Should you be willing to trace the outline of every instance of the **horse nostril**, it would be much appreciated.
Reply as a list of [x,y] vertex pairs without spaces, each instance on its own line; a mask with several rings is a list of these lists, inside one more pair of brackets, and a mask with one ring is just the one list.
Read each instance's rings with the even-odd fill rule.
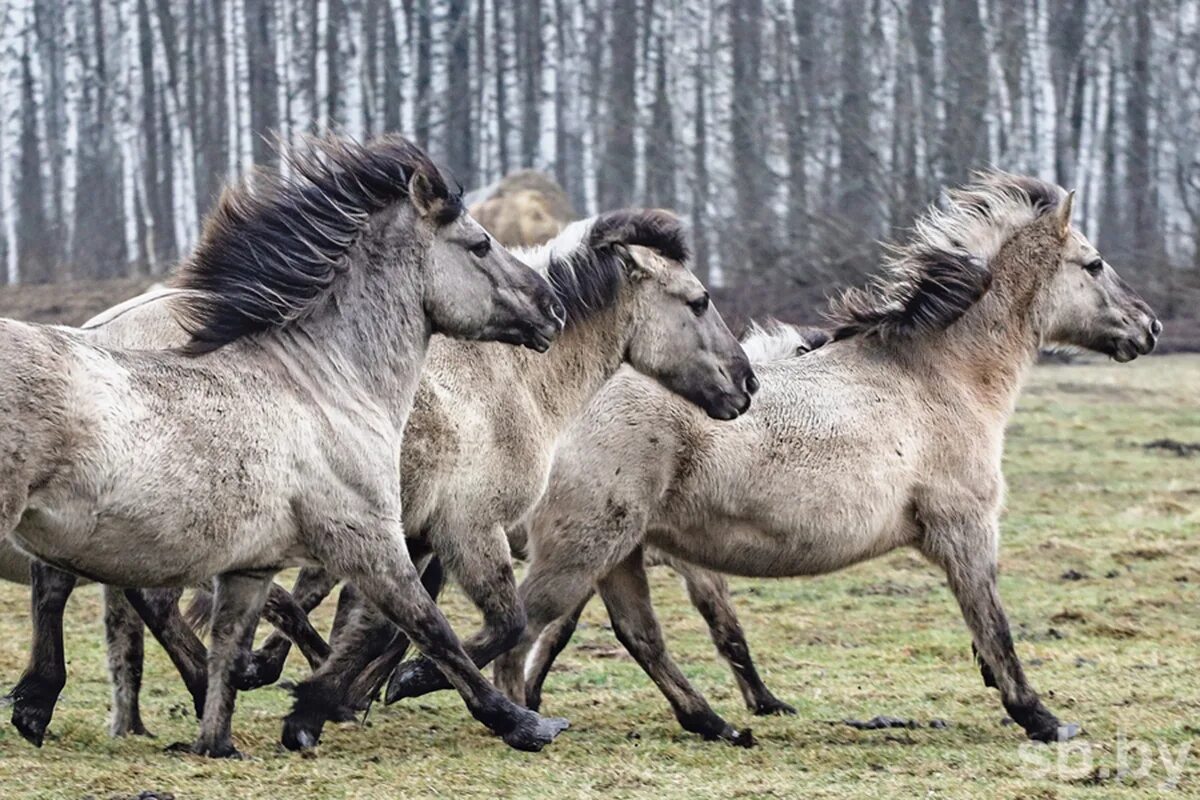
[[1160,335],[1163,329],[1163,325],[1158,319],[1154,319],[1150,326],[1150,330],[1152,335],[1156,337]]
[[751,372],[745,382],[745,387],[747,392],[752,395],[756,393],[760,387],[759,379]]

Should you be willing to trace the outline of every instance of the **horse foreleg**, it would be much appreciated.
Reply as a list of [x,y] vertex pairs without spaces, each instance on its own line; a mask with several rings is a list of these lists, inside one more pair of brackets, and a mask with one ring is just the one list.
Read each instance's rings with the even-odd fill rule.
[[616,636],[668,699],[679,722],[687,730],[699,734],[707,739],[720,739],[739,746],[752,747],[755,743],[750,729],[738,731],[714,712],[703,697],[688,681],[669,656],[651,601],[642,552],[640,548],[598,582],[599,592],[608,610]]
[[544,629],[531,653],[525,670],[527,675],[525,691],[525,705],[532,710],[540,710],[543,686],[553,664],[574,635],[580,617],[594,593],[590,592],[574,611],[558,619]]
[[[351,704],[355,707],[363,707],[367,700],[376,696],[385,680],[391,677],[385,696],[385,703],[393,703],[398,697],[392,697],[397,674],[396,669],[407,652],[410,643],[407,637],[391,625],[394,632],[382,654],[373,661],[353,682],[349,695]],[[440,559],[435,556],[428,559],[421,573],[421,583],[432,600],[437,601],[445,582],[445,572]]]
[[[331,570],[346,577],[425,654],[429,656],[457,690],[473,716],[516,749],[537,751],[541,749],[567,727],[566,720],[545,719],[533,712],[514,705],[488,683],[463,650],[444,616],[420,583],[420,576],[407,553],[402,529],[398,522],[390,523],[379,515],[382,525],[373,531],[367,523],[357,525],[358,540],[351,546],[341,546],[342,537],[325,535],[319,530],[310,538],[309,546]],[[292,749],[315,746],[320,731],[296,725],[300,721],[289,715],[284,731],[284,745]]]
[[[443,536],[431,535],[431,542],[448,571],[454,575],[466,595],[483,614],[484,627],[464,642],[463,648],[477,667],[482,667],[515,645],[525,627],[526,615],[518,594],[506,535],[500,526],[495,526],[488,534],[464,526],[446,530]],[[421,696],[432,692],[451,688],[449,683],[429,658],[421,657],[399,665],[393,675],[387,691],[386,702],[391,703],[401,698]]]
[[65,605],[77,582],[77,577],[36,560],[30,560],[31,588],[31,605],[33,626],[31,656],[25,671],[10,694],[13,706],[11,721],[23,737],[36,746],[41,747],[58,698],[66,682],[65,659],[63,639],[63,617]]
[[182,745],[192,753],[212,757],[241,758],[231,739],[231,721],[235,703],[236,691],[231,682],[233,666],[253,631],[272,583],[272,573],[253,572],[249,573],[224,573],[216,576],[211,638],[207,667],[208,687],[198,740],[191,746]]
[[673,558],[668,558],[665,562],[683,578],[691,602],[705,620],[717,651],[730,665],[748,709],[759,716],[797,713],[793,707],[777,698],[763,682],[756,668],[731,598],[727,581],[722,575]]
[[112,713],[110,723],[110,734],[115,737],[130,735],[150,735],[141,718],[139,705],[144,659],[144,626],[136,611],[125,597],[122,589],[104,585],[104,615],[108,662],[112,692]]
[[1022,726],[1029,738],[1045,742],[1065,740],[1078,734],[1079,725],[1063,724],[1045,707],[1025,676],[1022,665],[1015,651],[1008,620],[999,597],[996,584],[997,566],[995,558],[997,533],[994,525],[975,524],[941,529],[927,524],[927,536],[923,549],[929,557],[943,567],[972,636],[974,648],[986,686],[999,689],[1004,707],[1013,720]]
[[203,716],[207,691],[207,672],[206,667],[207,649],[180,612],[178,606],[183,590],[176,588],[146,590],[126,589],[124,595],[165,651],[180,675],[193,700],[193,705],[198,718]]
[[314,671],[330,656],[331,648],[309,622],[308,615],[329,595],[338,580],[319,567],[302,568],[290,593],[273,584],[263,615],[277,629],[269,635],[264,643],[235,673],[237,689],[244,691],[275,683],[281,677],[293,640],[297,645]]

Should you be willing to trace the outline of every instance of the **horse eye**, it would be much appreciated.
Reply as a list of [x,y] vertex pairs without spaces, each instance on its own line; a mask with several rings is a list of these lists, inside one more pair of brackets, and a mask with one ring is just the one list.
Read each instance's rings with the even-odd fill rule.
[[709,305],[709,295],[706,293],[698,298],[688,302],[688,305],[694,314],[698,317],[704,314]]
[[491,243],[490,239],[485,239],[468,248],[471,254],[478,258],[483,258],[491,251]]
[[1084,266],[1085,270],[1090,274],[1097,277],[1103,270],[1103,263],[1102,259],[1097,258]]

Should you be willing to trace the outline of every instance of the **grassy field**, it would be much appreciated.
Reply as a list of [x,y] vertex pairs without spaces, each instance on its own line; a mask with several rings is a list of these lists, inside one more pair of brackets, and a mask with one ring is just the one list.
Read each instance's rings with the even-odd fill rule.
[[[162,746],[195,733],[185,694],[160,649],[149,643],[143,709],[156,738],[110,741],[106,735],[107,691],[97,589],[78,591],[66,620],[70,680],[43,750],[32,749],[6,724],[0,726],[0,798],[107,798],[171,792],[176,798],[306,797],[773,797],[1086,798],[1200,793],[1200,458],[1142,446],[1161,438],[1200,443],[1200,356],[1169,356],[1122,365],[1039,366],[1012,425],[1006,467],[1010,490],[1003,530],[1001,589],[1030,678],[1061,718],[1083,724],[1085,734],[1069,746],[1026,745],[1018,728],[1006,724],[996,693],[985,689],[971,660],[968,636],[941,576],[914,555],[901,552],[833,576],[808,580],[736,581],[737,599],[752,647],[769,685],[800,712],[797,717],[754,719],[744,710],[732,679],[708,643],[705,629],[669,572],[655,574],[655,593],[675,656],[717,709],[736,724],[752,724],[759,746],[749,752],[682,734],[655,688],[616,644],[600,608],[594,606],[548,682],[545,710],[571,718],[573,727],[541,755],[510,752],[469,718],[451,694],[373,711],[367,726],[330,727],[318,752],[309,759],[275,751],[288,696],[277,687],[242,696],[234,723],[237,742],[253,758],[240,763],[164,755]],[[0,675],[6,685],[16,680],[26,654],[28,615],[25,589],[0,586]],[[883,714],[915,720],[920,728],[860,731],[841,722]],[[460,633],[476,623],[461,597],[451,593],[447,604]],[[303,676],[303,662],[294,656],[287,675]]]

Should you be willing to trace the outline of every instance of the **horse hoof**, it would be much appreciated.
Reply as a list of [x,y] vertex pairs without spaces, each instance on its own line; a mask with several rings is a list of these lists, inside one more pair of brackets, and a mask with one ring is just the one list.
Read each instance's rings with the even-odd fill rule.
[[311,750],[318,745],[320,737],[320,727],[314,728],[311,723],[305,723],[301,721],[288,718],[284,722],[281,740],[282,745],[288,750],[294,752]]
[[1055,726],[1042,731],[1032,731],[1028,734],[1031,739],[1047,743],[1064,742],[1074,738],[1080,734],[1082,730],[1081,726],[1075,723],[1061,723]]
[[503,736],[504,741],[515,749],[530,752],[537,752],[541,750],[571,725],[567,719],[543,717],[531,712],[522,715],[517,727]]
[[776,698],[772,697],[757,704],[753,711],[756,716],[793,716],[797,714],[796,708]]
[[11,719],[13,725],[24,739],[39,748],[43,745],[46,733],[52,714],[53,709],[49,709],[26,705],[18,702],[14,704]]
[[727,741],[731,745],[748,749],[755,747],[757,743],[750,728],[739,731],[731,729],[729,733],[720,737]]
[[283,663],[277,663],[272,659],[267,659],[255,657],[233,675],[233,684],[238,691],[249,691],[274,684],[280,679],[283,669]]
[[197,741],[193,743],[185,742],[175,742],[163,749],[166,753],[176,755],[195,755],[210,758],[215,758],[239,760],[244,760],[245,756],[230,743],[226,743],[210,745],[204,745]]
[[438,669],[432,662],[421,659],[417,659],[399,665],[390,678],[384,702],[389,705],[401,699],[418,697],[450,687]]

